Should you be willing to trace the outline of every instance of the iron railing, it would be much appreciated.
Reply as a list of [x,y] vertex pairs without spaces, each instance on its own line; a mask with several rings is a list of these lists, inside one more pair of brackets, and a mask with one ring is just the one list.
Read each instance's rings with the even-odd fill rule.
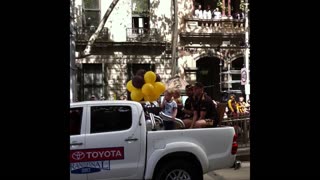
[[238,135],[238,141],[239,147],[249,147],[250,145],[250,115],[241,115],[237,117],[234,117],[224,118],[221,123],[222,126],[233,126],[237,135]]
[[155,28],[148,29],[150,28],[127,28],[126,31],[126,37],[127,41],[132,42],[155,42],[153,41],[159,42],[164,41],[163,35],[162,37],[159,31]]
[[[97,27],[93,27],[94,26],[90,27],[78,27],[76,31],[76,40],[79,41],[88,41],[93,33],[96,31]],[[109,39],[108,30],[105,26],[101,31],[96,41],[108,41]]]
[[237,19],[205,19],[189,18],[185,18],[186,25],[185,28],[185,33],[235,33],[245,33],[245,29],[244,25],[245,22],[242,18],[241,20]]

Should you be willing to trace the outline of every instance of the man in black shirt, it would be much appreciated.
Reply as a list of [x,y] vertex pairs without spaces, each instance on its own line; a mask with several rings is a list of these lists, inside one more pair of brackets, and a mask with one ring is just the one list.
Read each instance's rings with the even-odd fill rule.
[[192,99],[192,102],[193,116],[192,120],[184,120],[185,126],[188,128],[197,128],[212,127],[216,127],[219,120],[217,110],[212,100],[203,90],[204,87],[202,83],[198,82],[194,85],[194,99]]
[[193,96],[193,86],[189,84],[188,86],[187,84],[185,91],[186,89],[186,94],[188,97],[185,101],[183,109],[183,115],[184,113],[183,120],[185,119],[189,119],[192,120],[193,114],[192,106],[191,104]]

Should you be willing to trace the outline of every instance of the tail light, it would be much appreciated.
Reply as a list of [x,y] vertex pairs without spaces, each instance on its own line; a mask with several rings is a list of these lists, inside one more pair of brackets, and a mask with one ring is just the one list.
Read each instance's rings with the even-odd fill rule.
[[234,134],[232,145],[231,155],[232,154],[233,155],[237,153],[238,146],[237,139],[238,138],[236,134]]

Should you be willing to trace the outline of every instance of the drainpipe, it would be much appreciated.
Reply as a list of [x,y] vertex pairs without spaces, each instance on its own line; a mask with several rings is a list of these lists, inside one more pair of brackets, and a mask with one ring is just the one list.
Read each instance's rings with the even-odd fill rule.
[[219,62],[220,70],[220,93],[222,93],[222,88],[223,84],[222,83],[223,79],[222,78],[223,74],[222,73],[222,67],[223,69],[222,65],[223,67],[222,60],[221,58],[220,60],[220,64]]
[[248,20],[249,22],[248,11],[249,11],[248,4],[249,6],[248,0],[245,0],[245,67],[247,71],[247,77],[245,86],[246,102],[250,99],[250,78],[249,59],[249,50],[250,52],[249,45],[249,27]]
[[74,102],[77,98],[76,89],[76,75],[75,56],[75,33],[76,35],[75,28],[75,24],[74,17],[75,19],[74,10],[74,0],[70,0],[70,102]]
[[173,30],[172,35],[172,72],[171,76],[174,77],[176,74],[177,66],[176,53],[177,47],[178,25],[178,16],[177,11],[178,13],[178,7],[177,0],[175,0],[173,1],[174,11],[174,23],[172,29]]

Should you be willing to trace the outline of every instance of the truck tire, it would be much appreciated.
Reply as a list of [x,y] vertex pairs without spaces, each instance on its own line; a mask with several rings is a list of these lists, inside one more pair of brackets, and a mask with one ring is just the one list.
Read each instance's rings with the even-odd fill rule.
[[201,169],[195,165],[195,163],[189,161],[181,160],[175,160],[165,163],[163,163],[159,168],[153,178],[155,180],[171,180],[175,179],[188,180],[203,180],[203,175]]

